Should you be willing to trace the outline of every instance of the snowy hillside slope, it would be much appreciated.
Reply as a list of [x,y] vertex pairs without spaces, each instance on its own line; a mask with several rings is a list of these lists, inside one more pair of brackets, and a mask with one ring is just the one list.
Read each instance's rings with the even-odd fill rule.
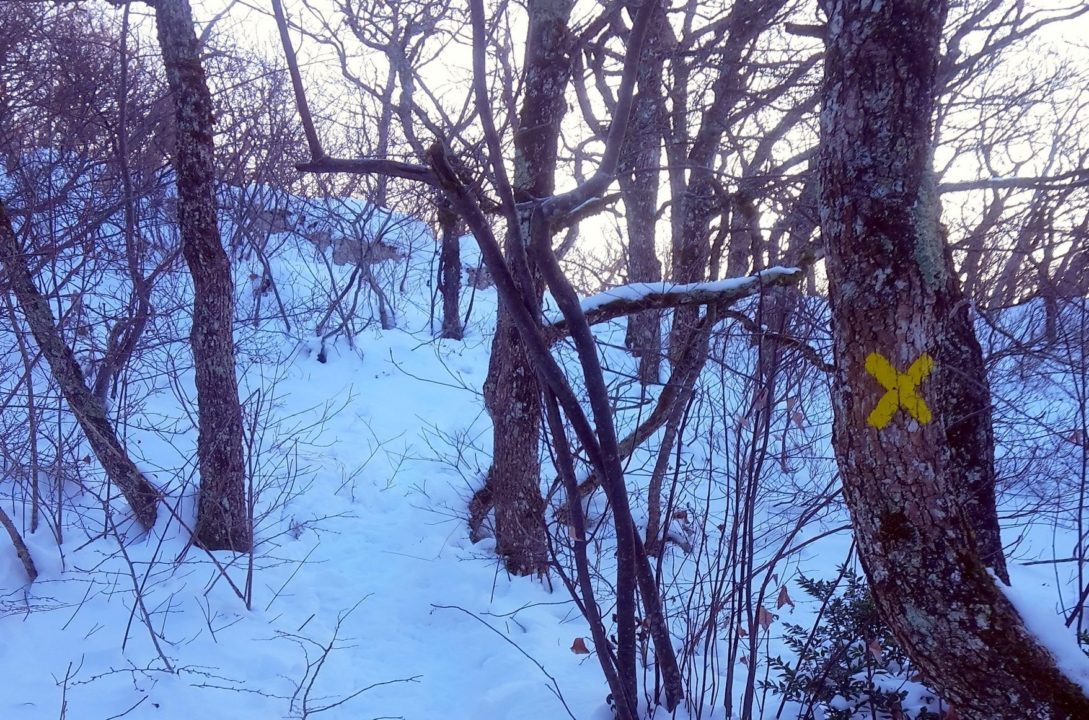
[[[484,376],[494,299],[489,291],[479,292],[466,340],[457,343],[432,340],[428,282],[433,261],[419,222],[383,223],[406,261],[386,261],[374,274],[406,275],[413,294],[391,295],[398,329],[382,331],[368,307],[351,338],[336,333],[319,362],[320,341],[313,337],[313,314],[328,297],[330,280],[344,284],[353,268],[332,263],[332,247],[320,248],[297,232],[271,232],[270,269],[294,327],[286,329],[274,318],[254,319],[254,277],[266,270],[251,253],[237,263],[241,390],[251,422],[259,540],[251,574],[247,559],[190,548],[184,524],[192,525],[194,431],[186,413],[194,398],[185,344],[188,285],[179,269],[158,290],[158,331],[179,341],[146,351],[140,359],[151,367],[135,374],[127,391],[140,397],[141,410],[127,424],[127,442],[138,462],[169,495],[173,508],[148,535],[128,525],[104,537],[98,497],[69,486],[65,541],[59,548],[47,526],[27,538],[41,575],[31,587],[9,546],[0,554],[0,614],[2,618],[0,717],[28,718],[103,718],[127,712],[127,717],[296,717],[323,711],[322,717],[502,717],[501,708],[521,718],[528,703],[549,718],[563,706],[547,688],[548,677],[501,635],[516,627],[536,653],[552,648],[550,666],[569,677],[597,676],[597,667],[567,650],[581,625],[568,600],[531,581],[511,583],[498,572],[487,542],[473,548],[466,539],[464,505],[486,459],[487,421],[482,417],[478,391]],[[123,279],[107,277],[82,300],[108,314]],[[564,697],[583,709],[603,702],[596,679],[565,688]],[[346,200],[325,217],[356,223],[365,208]],[[0,330],[6,347],[14,346],[9,326]],[[233,236],[230,218],[223,219],[224,238]],[[167,370],[180,372],[177,383],[167,383]],[[239,596],[252,595],[250,610]]]
[[[494,290],[476,290],[465,341],[435,340],[431,308],[434,242],[424,225],[348,202],[320,214],[330,223],[344,219],[346,236],[382,229],[397,253],[370,267],[389,293],[394,328],[382,329],[376,300],[362,291],[358,316],[322,341],[314,331],[337,286],[345,287],[354,270],[333,263],[334,248],[299,231],[303,200],[289,199],[289,211],[265,227],[261,253],[241,246],[236,256],[241,392],[245,400],[259,542],[252,559],[188,547],[194,500],[193,383],[185,343],[188,285],[180,268],[158,290],[155,336],[173,340],[146,348],[117,402],[125,403],[127,444],[140,464],[169,495],[170,509],[149,534],[126,522],[107,527],[94,484],[64,480],[63,543],[46,525],[26,537],[42,575],[29,587],[12,548],[0,543],[0,718],[261,718],[603,719],[609,717],[604,679],[592,656],[573,651],[589,631],[561,584],[507,576],[492,553],[493,542],[469,543],[464,508],[487,468],[491,427],[479,393],[486,372],[495,305]],[[698,678],[709,691],[678,717],[721,718],[726,674],[775,680],[768,659],[790,653],[783,641],[783,622],[806,624],[819,608],[793,584],[799,574],[832,578],[851,547],[828,445],[829,413],[823,375],[799,370],[785,379],[775,412],[760,501],[742,526],[734,492],[751,442],[753,347],[736,329],[719,338],[701,382],[703,406],[693,413],[673,465],[693,482],[678,483],[672,504],[676,535],[661,559],[666,601],[689,678]],[[733,526],[745,531],[750,550],[748,606],[760,610],[752,652],[728,653],[739,626],[700,627],[717,581],[739,570],[726,541]],[[633,427],[646,407],[633,380],[635,363],[623,350],[623,322],[597,328],[611,384],[616,388],[622,433]],[[1013,566],[1020,599],[1053,625],[1058,590],[1069,582],[1048,566]],[[1069,529],[1022,512],[1014,521],[1016,559],[1052,557],[1052,545],[1069,545]],[[1020,385],[1003,422],[1023,428],[1029,412],[1071,412],[1062,380]],[[1061,493],[1062,464],[1051,476],[1016,485],[1008,507],[1024,512]],[[108,314],[125,281],[107,276],[86,287],[83,303]],[[655,456],[644,449],[627,466],[631,486],[642,488]],[[790,717],[798,708],[761,689],[763,717]],[[0,498],[18,516],[24,497],[14,481],[0,483]],[[611,540],[604,535],[593,551],[603,579],[611,574]],[[922,705],[925,688],[893,678],[914,708]],[[1004,450],[1010,476],[1025,464],[1023,443]],[[268,276],[279,291],[279,301],[254,290]],[[0,330],[5,353],[16,344],[7,323]],[[228,242],[240,232],[226,213],[223,233]],[[576,368],[568,348],[556,349],[566,366]],[[465,241],[466,265],[475,265],[472,242]],[[809,311],[818,326],[824,311],[816,302]],[[1003,372],[1047,376],[1019,366]],[[595,497],[591,515],[606,511]],[[1005,380],[995,395],[1009,396]]]

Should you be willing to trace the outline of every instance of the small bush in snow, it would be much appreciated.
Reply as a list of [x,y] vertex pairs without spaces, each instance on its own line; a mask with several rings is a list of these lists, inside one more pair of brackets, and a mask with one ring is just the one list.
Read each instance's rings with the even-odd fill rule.
[[838,578],[830,581],[801,577],[798,584],[822,607],[813,628],[790,624],[784,625],[784,641],[796,656],[789,661],[777,656],[770,661],[771,668],[778,676],[778,680],[765,683],[767,687],[798,706],[800,720],[850,720],[857,718],[923,719],[937,717],[924,707],[916,712],[907,710],[908,688],[917,689],[907,658],[880,617],[865,579],[853,570],[843,567]]

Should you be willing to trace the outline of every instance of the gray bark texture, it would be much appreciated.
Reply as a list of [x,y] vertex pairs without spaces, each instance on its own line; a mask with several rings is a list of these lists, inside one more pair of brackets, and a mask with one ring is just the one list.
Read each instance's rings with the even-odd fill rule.
[[146,528],[152,527],[156,520],[159,492],[139,471],[120,442],[108,418],[105,406],[93,394],[87,383],[81,368],[72,350],[61,337],[47,300],[37,289],[30,274],[24,254],[4,205],[0,201],[0,259],[12,291],[41,350],[66,400],[107,476],[123,495],[140,523]]
[[[829,19],[820,158],[820,208],[832,307],[835,361],[833,441],[863,565],[881,613],[926,680],[968,720],[1089,717],[1089,701],[1079,687],[1059,671],[1053,657],[1032,636],[998,585],[1005,571],[994,508],[993,442],[989,395],[981,355],[939,223],[940,208],[931,163],[935,76],[946,3],[918,0],[872,3],[855,0],[830,0],[822,4]],[[898,376],[895,393],[879,380],[874,353],[883,356]],[[925,354],[932,358],[929,371],[908,379],[901,376]],[[894,411],[890,418],[874,417],[883,399]],[[930,414],[914,405],[913,394],[927,404]]]
[[244,552],[252,548],[252,527],[246,489],[241,408],[238,397],[233,338],[234,293],[230,263],[220,238],[216,212],[212,100],[201,63],[189,0],[158,0],[154,2],[158,39],[174,104],[177,141],[174,163],[178,195],[178,212],[183,255],[194,283],[194,307],[190,339],[194,357],[199,421],[198,452],[200,487],[194,542],[207,549],[223,549]]
[[[497,551],[504,557],[508,571],[521,575],[546,574],[548,565],[548,539],[544,516],[545,501],[541,495],[539,446],[542,408],[539,385],[534,368],[505,301],[501,298],[488,376],[484,388],[485,404],[493,423],[493,462],[484,492],[473,501],[487,500],[494,504]],[[525,68],[525,93],[515,136],[515,172],[513,187],[517,202],[548,197],[554,192],[560,122],[566,110],[565,95],[571,67],[568,21],[572,3],[568,0],[533,0],[528,3],[528,23]],[[511,266],[529,265],[524,248],[516,246],[513,230],[506,238],[506,256]],[[519,288],[524,297],[540,297],[544,287],[538,272],[530,265],[527,270],[534,288]],[[528,217],[522,217],[523,227],[528,226]]]
[[441,337],[449,339],[460,340],[464,336],[459,304],[462,268],[460,253],[459,230],[461,222],[457,214],[450,208],[444,204],[439,206],[438,215],[441,235],[439,285],[443,311]]
[[[626,147],[621,156],[618,179],[623,197],[628,238],[627,249],[627,282],[653,282],[662,280],[662,268],[656,252],[656,228],[662,145],[665,130],[666,114],[662,81],[667,40],[665,11],[660,8],[653,16],[654,27],[649,31],[638,76],[638,91],[634,99]],[[625,344],[640,361],[638,375],[644,385],[659,383],[662,351],[661,312],[649,310],[628,316]]]
[[3,508],[0,508],[0,524],[5,528],[31,583],[37,578],[38,573],[32,557],[22,537],[10,517]]
[[500,300],[498,320],[484,392],[485,403],[493,423],[493,459],[484,491],[477,499],[488,502],[494,507],[496,548],[508,571],[516,575],[544,575],[548,566],[548,539],[544,518],[545,502],[540,489],[540,459],[539,455],[541,412],[540,390],[534,368],[508,310],[504,308],[504,300]]

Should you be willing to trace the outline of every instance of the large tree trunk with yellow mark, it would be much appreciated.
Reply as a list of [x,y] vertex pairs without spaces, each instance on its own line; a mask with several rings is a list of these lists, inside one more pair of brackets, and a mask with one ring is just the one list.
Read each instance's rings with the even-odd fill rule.
[[903,0],[883,3],[831,0],[824,4],[829,20],[820,163],[822,226],[826,248],[836,356],[834,444],[863,564],[879,608],[901,644],[929,682],[966,719],[1089,718],[1089,701],[1080,688],[1058,670],[1053,657],[1031,636],[992,575],[1006,576],[994,512],[993,442],[989,393],[980,352],[939,225],[940,208],[931,167],[931,127],[936,61],[945,11],[944,3]]
[[194,357],[198,410],[198,462],[201,482],[194,540],[204,548],[248,551],[252,545],[252,528],[246,493],[246,479],[242,441],[242,416],[238,397],[233,340],[234,291],[229,260],[222,245],[217,222],[215,191],[212,101],[201,64],[189,0],[160,0],[154,3],[159,42],[174,103],[177,139],[174,161],[178,195],[178,213],[182,251],[192,277],[195,295],[190,339]]

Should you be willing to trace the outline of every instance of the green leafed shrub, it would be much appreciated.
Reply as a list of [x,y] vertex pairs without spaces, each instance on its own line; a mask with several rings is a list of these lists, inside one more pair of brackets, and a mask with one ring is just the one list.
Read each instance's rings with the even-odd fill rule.
[[926,708],[925,701],[912,703],[917,709],[909,712],[906,701],[910,690],[924,690],[912,678],[914,674],[907,658],[880,617],[864,577],[846,567],[842,567],[836,580],[823,580],[801,577],[798,582],[806,594],[818,603],[821,609],[813,627],[791,624],[784,624],[784,641],[795,657],[789,661],[777,656],[769,662],[778,679],[764,683],[768,688],[801,707],[799,720],[853,720],[857,718],[904,720],[911,718],[921,720],[940,717]]

